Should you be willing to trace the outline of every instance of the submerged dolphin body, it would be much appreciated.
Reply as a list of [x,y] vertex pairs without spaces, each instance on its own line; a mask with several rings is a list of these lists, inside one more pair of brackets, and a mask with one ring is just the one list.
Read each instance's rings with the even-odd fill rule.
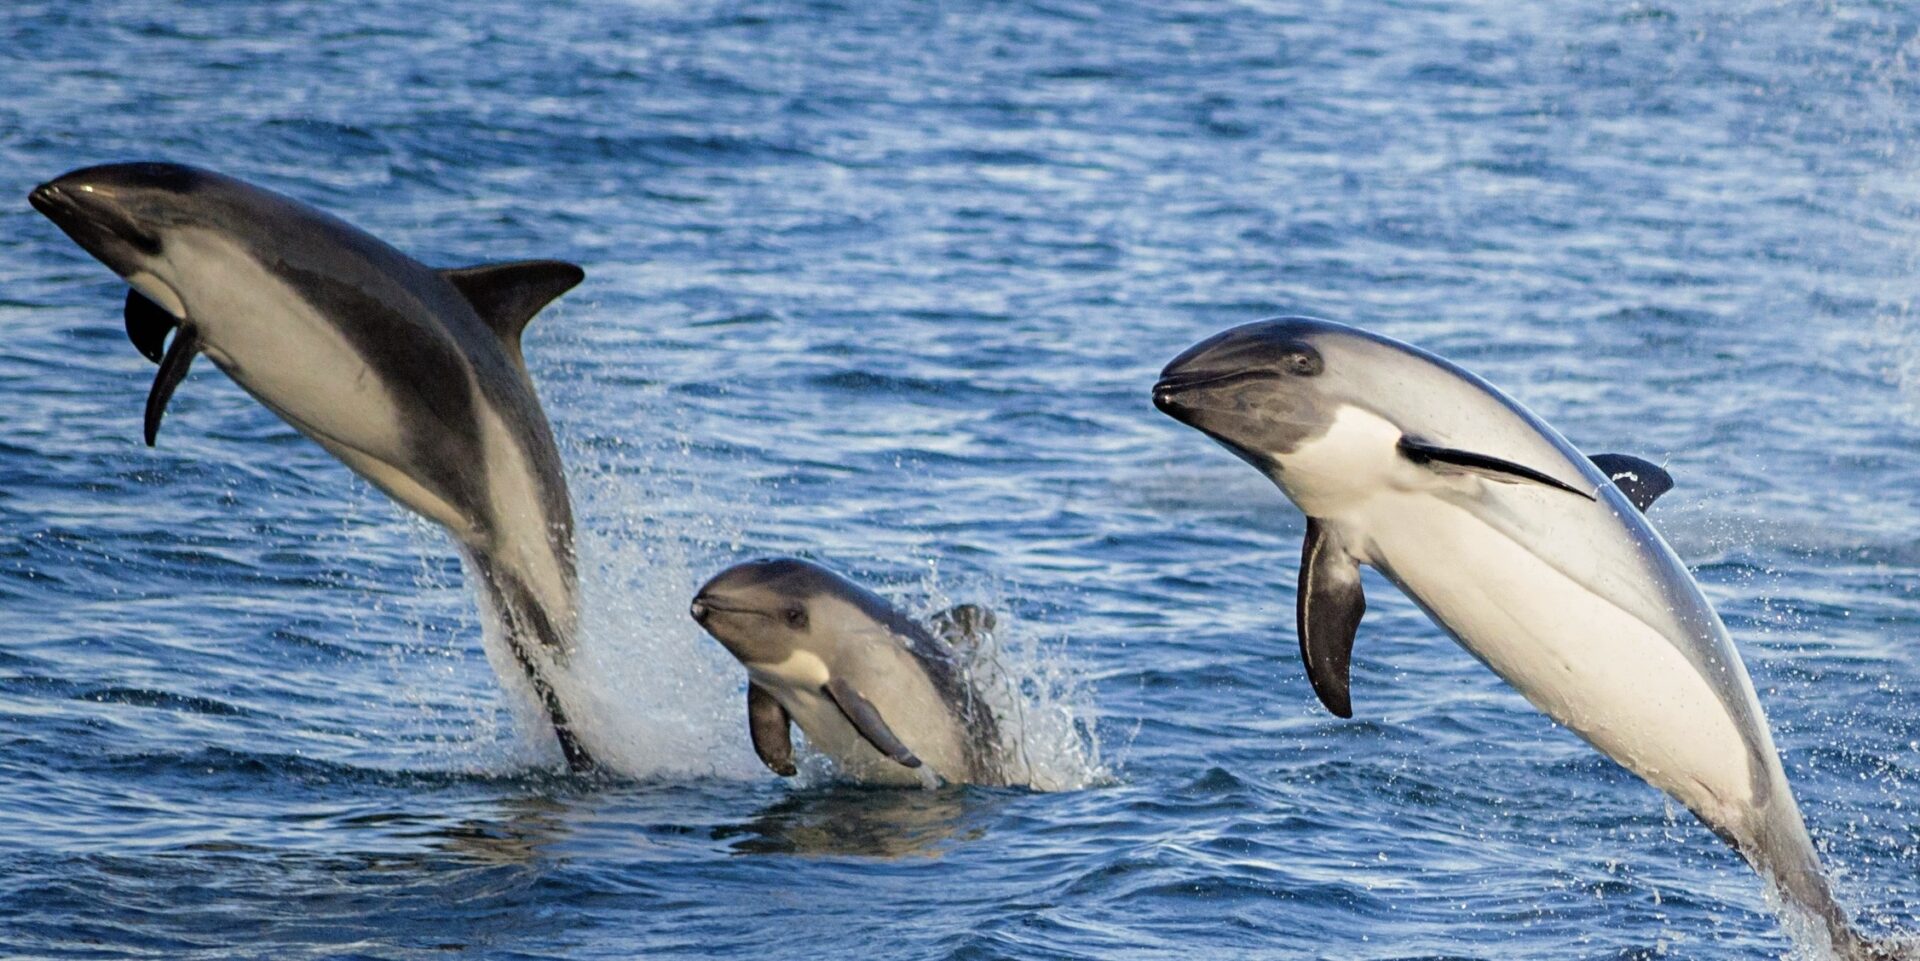
[[[949,783],[1002,784],[1005,780],[997,762],[998,732],[993,715],[963,672],[953,650],[876,595],[821,566],[791,557],[741,563],[718,574],[700,589],[691,606],[691,615],[749,670],[747,705],[750,733],[757,754],[775,774],[794,775],[789,725],[798,723],[816,748],[834,758],[844,774],[866,783],[905,786],[921,785],[923,768]],[[968,604],[943,615],[943,634],[963,643],[976,627],[991,625],[991,615]]]
[[1408,344],[1339,324],[1306,318],[1283,318],[1233,328],[1195,345],[1168,364],[1153,392],[1157,408],[1219,442],[1277,483],[1308,518],[1297,603],[1301,650],[1315,691],[1333,713],[1349,717],[1348,658],[1364,605],[1358,565],[1373,565],[1419,604],[1436,623],[1546,714],[1643,779],[1685,805],[1793,902],[1820,919],[1836,951],[1848,960],[1897,956],[1858,933],[1835,901],[1785,777],[1753,687],[1728,633],[1677,556],[1637,509],[1664,489],[1664,478],[1621,460],[1598,466],[1533,414],[1473,374]]
[[549,719],[571,766],[591,765],[552,679],[574,642],[577,596],[571,508],[556,446],[521,356],[520,332],[537,311],[583,279],[577,265],[539,260],[436,271],[339,219],[285,196],[216,173],[174,164],[134,163],[79,169],[33,190],[30,203],[131,285],[124,308],[127,333],[139,350],[160,365],[146,406],[145,439],[152,446],[169,400],[197,354],[204,353],[246,391],[400,503],[446,528],[454,536],[504,627],[504,651],[488,647],[496,667],[520,676]]

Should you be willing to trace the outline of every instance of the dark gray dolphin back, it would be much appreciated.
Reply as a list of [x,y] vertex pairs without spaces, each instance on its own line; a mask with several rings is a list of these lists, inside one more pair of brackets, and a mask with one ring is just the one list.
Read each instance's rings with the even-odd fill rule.
[[[508,421],[509,432],[522,440],[532,468],[552,482],[542,485],[542,509],[555,526],[557,542],[571,544],[572,518],[552,434],[519,358],[517,336],[507,341],[480,314],[475,304],[517,312],[519,325],[529,316],[525,293],[498,279],[487,285],[486,267],[442,273],[358,228],[299,200],[210,171],[174,164],[142,163],[87,168],[59,178],[102,185],[129,198],[133,214],[161,229],[150,242],[163,243],[166,229],[203,228],[219,231],[322,311],[390,389],[404,390],[410,402],[397,407],[408,448],[419,454],[406,468],[476,525],[483,523],[486,484],[480,421],[473,394],[476,389]],[[578,281],[578,268],[563,264],[565,283],[550,278],[531,288],[542,304]],[[455,284],[478,273],[475,284]],[[155,344],[139,345],[150,356]],[[524,302],[500,304],[517,295]]]
[[[499,335],[480,317],[473,304],[447,277],[361,230],[300,202],[231,180],[214,188],[219,194],[235,193],[232,222],[223,225],[248,241],[267,268],[304,293],[330,316],[387,385],[404,385],[418,405],[402,409],[409,449],[420,452],[411,466],[475,523],[483,523],[486,483],[480,422],[471,391],[477,389],[508,422],[509,433],[522,440],[533,469],[550,483],[541,485],[542,507],[558,544],[571,545],[572,518],[558,453],[529,378],[518,362],[517,341],[510,356]],[[571,566],[571,546],[561,552]],[[282,216],[255,219],[264,212]]]

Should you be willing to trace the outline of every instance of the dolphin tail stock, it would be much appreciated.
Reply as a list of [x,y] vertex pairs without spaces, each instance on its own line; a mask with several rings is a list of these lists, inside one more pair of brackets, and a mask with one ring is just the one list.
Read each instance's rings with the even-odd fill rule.
[[1834,956],[1843,961],[1920,961],[1920,941],[1899,937],[1883,938],[1870,935],[1858,929],[1833,896],[1826,880],[1816,865],[1789,873],[1766,871],[1782,897],[1795,909],[1807,915],[1826,936]]
[[1872,936],[1860,930],[1834,898],[1827,882],[1816,867],[1789,872],[1764,871],[1785,901],[1795,910],[1802,913],[1825,935],[1834,956],[1842,961],[1920,961],[1920,941],[1897,937],[1885,938]]
[[464,549],[487,607],[498,617],[506,645],[548,719],[570,770],[583,773],[597,769],[597,762],[580,741],[566,709],[560,701],[549,674],[556,655],[568,650],[568,639],[562,635],[553,618],[521,579],[477,550]]
[[1752,846],[1708,822],[1708,826],[1730,844],[1770,884],[1786,908],[1808,922],[1820,935],[1824,935],[1833,955],[1841,961],[1920,961],[1920,941],[1909,936],[1877,937],[1859,930],[1835,897],[1826,874],[1795,810],[1791,826],[1774,828],[1763,833],[1772,836]]

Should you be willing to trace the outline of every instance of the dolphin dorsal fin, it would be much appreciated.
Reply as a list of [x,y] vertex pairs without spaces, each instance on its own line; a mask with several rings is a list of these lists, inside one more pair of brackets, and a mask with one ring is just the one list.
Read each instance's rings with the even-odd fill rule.
[[531,318],[556,298],[578,284],[584,277],[584,270],[575,264],[553,260],[537,260],[485,264],[439,271],[472,305],[480,317],[498,336],[516,361],[520,360],[520,336]]
[[1670,474],[1659,466],[1636,456],[1614,453],[1591,455],[1590,460],[1644,513],[1661,495],[1673,488],[1674,482]]

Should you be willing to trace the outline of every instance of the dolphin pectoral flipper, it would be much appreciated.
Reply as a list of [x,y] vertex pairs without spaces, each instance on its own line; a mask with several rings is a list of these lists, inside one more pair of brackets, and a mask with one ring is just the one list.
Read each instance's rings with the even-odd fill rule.
[[144,357],[157,364],[162,361],[167,334],[180,324],[171,314],[136,289],[129,288],[124,309],[125,328],[130,340]]
[[1605,473],[1630,501],[1643,512],[1675,485],[1671,475],[1661,467],[1643,459],[1625,454],[1608,453],[1589,456],[1590,460]]
[[749,683],[747,693],[747,707],[750,735],[756,754],[771,771],[784,777],[790,777],[798,772],[794,763],[789,714],[770,692],[756,684]]
[[584,279],[584,271],[573,263],[551,260],[536,260],[488,264],[441,270],[441,274],[466,298],[517,359],[521,334],[531,318],[552,301]]
[[160,367],[150,391],[145,408],[144,435],[147,446],[154,447],[161,419],[173,393],[187,374],[195,356],[199,351],[199,336],[192,326],[181,325],[160,363]]
[[1504,483],[1530,481],[1561,490],[1592,500],[1594,496],[1540,471],[1492,456],[1430,444],[1403,436],[1397,445],[1401,453],[1415,463],[1424,465],[1438,463],[1479,475]]
[[1296,602],[1297,625],[1302,658],[1314,691],[1331,713],[1342,718],[1352,718],[1349,688],[1350,657],[1357,630],[1366,608],[1358,564],[1318,520],[1308,518]]
[[842,678],[833,678],[822,689],[838,707],[859,734],[883,755],[909,768],[921,767],[922,761],[901,742],[870,702]]

